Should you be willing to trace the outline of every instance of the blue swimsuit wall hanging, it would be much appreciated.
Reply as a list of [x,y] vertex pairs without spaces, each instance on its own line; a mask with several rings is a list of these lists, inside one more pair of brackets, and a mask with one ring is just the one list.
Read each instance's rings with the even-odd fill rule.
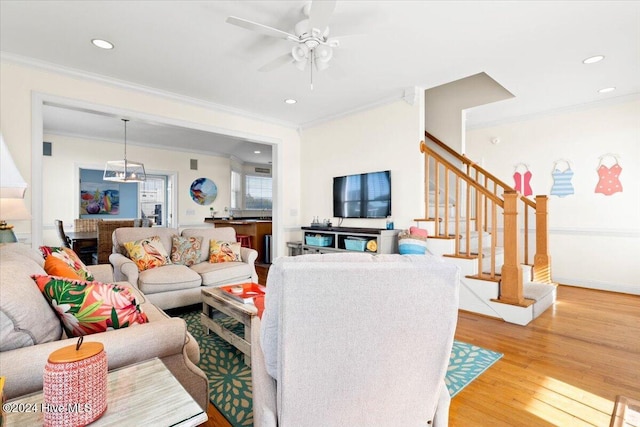
[[[562,159],[554,162],[552,174],[554,182],[551,189],[550,195],[554,195],[559,197],[563,197],[574,194],[574,189],[571,180],[574,174],[574,173],[571,169],[570,163],[566,160]],[[565,170],[560,170],[559,164],[565,164]]]

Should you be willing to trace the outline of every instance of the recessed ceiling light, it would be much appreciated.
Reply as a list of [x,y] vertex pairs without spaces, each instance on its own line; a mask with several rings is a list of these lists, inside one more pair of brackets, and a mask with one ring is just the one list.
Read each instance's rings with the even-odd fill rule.
[[262,152],[258,150],[256,150],[255,149],[254,154],[259,154]]
[[294,99],[285,99],[284,102],[288,104],[295,104],[297,101]]
[[594,56],[584,59],[583,62],[585,64],[591,64],[596,63],[602,61],[605,57],[602,55],[596,55],[598,56]]
[[598,90],[599,93],[608,93],[616,90],[616,88],[614,87],[609,87],[605,88]]
[[110,42],[102,39],[93,39],[92,38],[91,43],[95,46],[102,49],[113,49],[114,45]]

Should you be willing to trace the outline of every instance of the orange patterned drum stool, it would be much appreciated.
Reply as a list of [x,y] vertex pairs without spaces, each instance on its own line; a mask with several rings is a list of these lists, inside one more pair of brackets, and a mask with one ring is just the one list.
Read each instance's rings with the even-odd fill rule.
[[51,353],[45,366],[43,392],[44,401],[42,409],[44,413],[44,425],[53,427],[64,426],[83,426],[96,420],[105,412],[107,405],[107,359],[103,344],[94,342],[82,344],[81,336],[77,345],[65,347]]

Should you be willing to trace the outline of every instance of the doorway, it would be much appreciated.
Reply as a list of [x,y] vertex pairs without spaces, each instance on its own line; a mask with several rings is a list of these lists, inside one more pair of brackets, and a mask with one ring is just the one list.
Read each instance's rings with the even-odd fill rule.
[[172,227],[172,215],[167,207],[171,206],[171,181],[167,175],[153,175],[147,174],[144,182],[140,183],[139,190],[139,218],[150,218],[153,222],[154,226]]

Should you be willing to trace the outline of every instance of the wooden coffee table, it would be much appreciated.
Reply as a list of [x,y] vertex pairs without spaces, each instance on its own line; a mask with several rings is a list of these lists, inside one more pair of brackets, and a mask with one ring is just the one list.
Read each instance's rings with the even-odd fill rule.
[[[251,367],[251,321],[258,311],[254,304],[246,303],[241,303],[225,295],[224,291],[216,288],[208,288],[202,290],[203,311],[201,315],[201,323],[206,333],[212,331],[243,353],[245,364]],[[215,321],[226,317],[231,317],[244,325],[244,336],[240,336],[235,333],[220,323]]]

